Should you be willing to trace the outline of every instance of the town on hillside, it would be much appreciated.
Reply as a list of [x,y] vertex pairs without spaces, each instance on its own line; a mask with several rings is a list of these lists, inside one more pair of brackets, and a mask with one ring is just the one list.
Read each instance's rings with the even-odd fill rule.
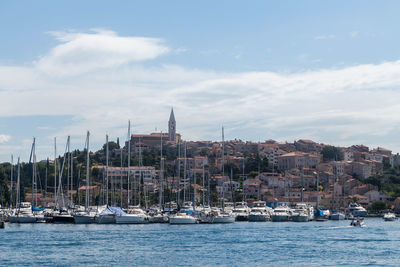
[[[65,200],[75,204],[82,204],[86,190],[90,189],[91,203],[102,204],[106,203],[105,193],[117,205],[125,206],[142,204],[167,203],[172,201],[181,202],[192,200],[200,204],[205,202],[209,205],[220,205],[222,200],[231,202],[244,201],[251,203],[257,200],[262,200],[274,205],[280,202],[287,203],[305,202],[314,205],[318,202],[320,206],[335,210],[343,209],[352,202],[356,202],[366,207],[377,206],[400,210],[400,190],[390,187],[390,182],[397,185],[388,175],[396,177],[400,164],[400,156],[387,149],[380,147],[371,149],[363,145],[353,145],[349,147],[336,147],[304,139],[297,140],[292,143],[269,140],[262,142],[250,142],[235,139],[217,142],[209,141],[184,141],[176,130],[176,122],[173,110],[171,110],[167,133],[131,134],[130,139],[123,143],[111,141],[107,145],[109,152],[106,160],[106,143],[100,151],[90,153],[90,185],[85,184],[85,150],[76,150],[58,159],[59,165],[65,157],[69,158],[72,164],[64,169],[66,173],[61,179]],[[55,188],[56,183],[53,172],[54,160],[38,162],[37,172],[39,180],[32,190],[29,164],[23,164],[21,174],[25,179],[23,192],[26,200],[35,200],[38,205],[49,206],[54,204]],[[7,203],[6,195],[12,198],[10,192],[16,189],[16,178],[10,176],[10,164],[3,163],[3,178],[7,180],[8,193],[3,195],[3,205]],[[163,198],[160,203],[160,189]],[[384,183],[388,180],[389,186]]]

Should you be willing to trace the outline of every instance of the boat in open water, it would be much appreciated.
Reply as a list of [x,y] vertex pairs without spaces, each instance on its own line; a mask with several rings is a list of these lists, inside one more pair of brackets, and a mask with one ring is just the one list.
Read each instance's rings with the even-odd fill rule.
[[389,213],[385,213],[383,217],[384,221],[395,221],[397,219],[395,214],[394,213],[388,212]]

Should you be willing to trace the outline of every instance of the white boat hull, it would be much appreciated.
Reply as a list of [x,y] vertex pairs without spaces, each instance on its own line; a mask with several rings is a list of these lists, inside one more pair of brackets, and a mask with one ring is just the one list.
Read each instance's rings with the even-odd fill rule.
[[292,221],[297,222],[308,222],[309,220],[309,216],[307,215],[293,215],[292,217]]
[[99,224],[114,224],[115,222],[115,216],[113,215],[104,215],[102,216],[96,216],[95,218],[95,222]]
[[170,217],[169,219],[169,223],[172,224],[195,224],[197,221],[197,219],[193,217],[189,216],[178,216],[174,217]]
[[384,218],[385,221],[394,221],[397,219],[395,218],[391,218],[393,217],[389,218]]
[[212,219],[212,223],[234,223],[235,221],[235,217],[231,216],[230,217],[226,216],[228,217],[215,217]]
[[123,214],[125,215],[116,216],[115,218],[115,222],[118,224],[140,224],[149,223],[149,220],[147,216],[142,216],[127,214]]
[[152,216],[149,218],[149,222],[152,223],[168,223],[169,219],[167,216],[159,216],[155,215],[157,216]]
[[341,213],[333,213],[332,215],[331,213],[330,219],[333,220],[343,220],[345,219],[345,215]]

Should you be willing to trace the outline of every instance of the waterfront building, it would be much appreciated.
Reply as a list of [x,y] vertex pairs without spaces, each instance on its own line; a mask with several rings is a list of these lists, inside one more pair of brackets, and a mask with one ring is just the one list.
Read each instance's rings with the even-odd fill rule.
[[281,170],[289,170],[295,168],[299,169],[302,168],[314,168],[320,163],[321,159],[321,155],[312,154],[308,153],[300,152],[290,152],[292,153],[287,153],[279,157],[278,158],[278,168]]

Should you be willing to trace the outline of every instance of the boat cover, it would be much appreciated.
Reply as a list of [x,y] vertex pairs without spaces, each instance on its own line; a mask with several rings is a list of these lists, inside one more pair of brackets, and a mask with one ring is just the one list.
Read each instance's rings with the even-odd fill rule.
[[114,207],[108,206],[99,214],[100,216],[107,215],[120,215],[127,214],[119,207]]
[[186,214],[198,213],[198,211],[190,210],[186,210],[182,212],[188,213]]
[[38,208],[34,206],[32,206],[32,211],[42,211],[45,209],[43,208]]
[[325,216],[323,212],[321,210],[317,209],[316,209],[314,213],[314,216],[317,217],[324,217]]

